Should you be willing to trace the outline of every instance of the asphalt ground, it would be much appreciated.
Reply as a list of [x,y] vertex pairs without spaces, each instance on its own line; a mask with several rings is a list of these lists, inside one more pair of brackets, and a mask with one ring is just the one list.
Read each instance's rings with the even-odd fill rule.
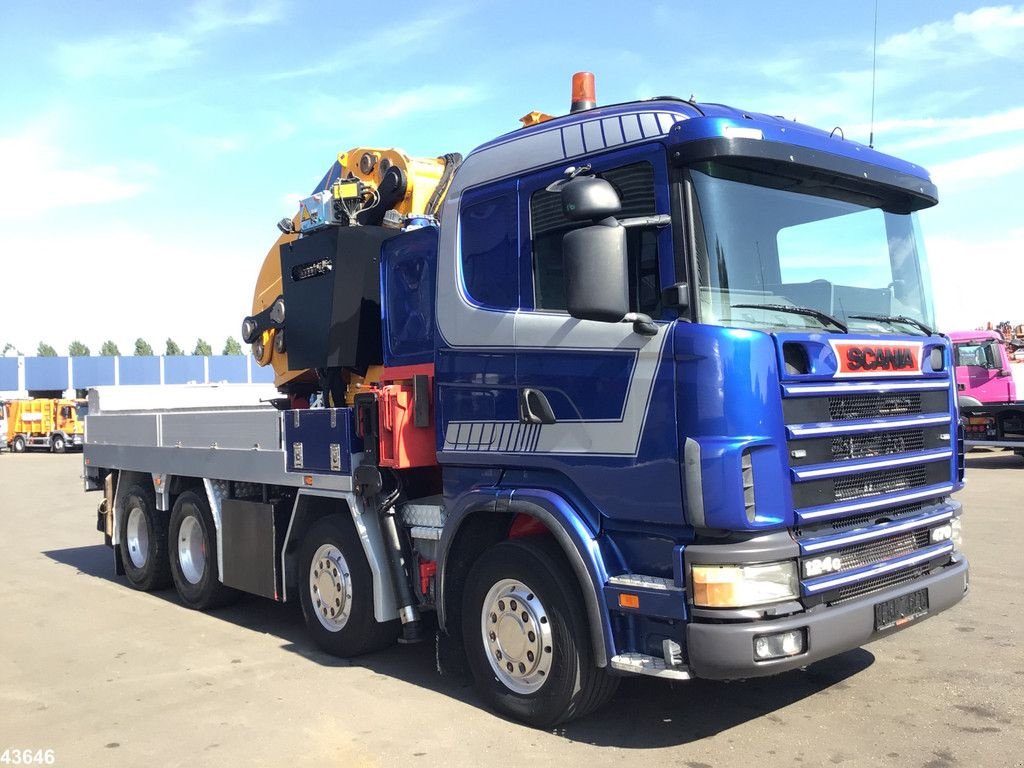
[[967,489],[963,492],[965,548],[972,562],[970,594],[953,609],[877,643],[775,678],[725,684],[700,681],[670,684],[653,679],[627,678],[606,710],[548,733],[529,729],[484,711],[466,683],[436,675],[431,644],[393,649],[349,662],[323,655],[307,640],[297,608],[249,596],[231,607],[204,614],[184,609],[172,590],[147,594],[134,591],[114,575],[112,556],[94,527],[99,494],[81,492],[81,455],[2,454],[0,466],[0,764],[6,750],[53,750],[54,764],[63,766],[424,765],[467,766],[668,765],[707,768],[738,766],[1024,766],[1024,601],[1023,460],[1008,454],[971,454]]

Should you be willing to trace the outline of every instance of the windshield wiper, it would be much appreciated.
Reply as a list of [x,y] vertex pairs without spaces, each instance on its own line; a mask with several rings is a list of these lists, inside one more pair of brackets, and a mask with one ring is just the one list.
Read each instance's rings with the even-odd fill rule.
[[806,316],[813,317],[819,320],[823,325],[830,324],[841,330],[844,333],[848,333],[848,329],[846,325],[837,319],[822,311],[814,308],[795,305],[776,304],[766,303],[762,304],[752,303],[731,304],[731,308],[742,308],[763,309],[784,312]]
[[924,333],[929,336],[935,335],[935,331],[925,324],[913,318],[904,315],[896,316],[870,315],[861,315],[848,315],[847,319],[861,319],[889,323],[896,323],[907,324],[916,327]]

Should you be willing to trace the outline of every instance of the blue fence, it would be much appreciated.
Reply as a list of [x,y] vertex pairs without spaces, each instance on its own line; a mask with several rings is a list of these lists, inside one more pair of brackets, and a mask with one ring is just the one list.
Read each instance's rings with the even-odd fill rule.
[[217,355],[206,357],[199,356],[79,357],[20,357],[0,358],[0,392],[57,391],[115,385],[210,383],[273,383],[273,368],[258,366],[250,355],[227,356]]
[[0,358],[0,391],[13,391],[19,389],[19,362],[18,358]]

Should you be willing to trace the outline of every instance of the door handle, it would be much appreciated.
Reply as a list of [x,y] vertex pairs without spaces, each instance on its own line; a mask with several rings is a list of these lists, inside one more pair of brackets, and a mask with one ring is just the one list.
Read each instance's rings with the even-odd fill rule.
[[553,424],[557,421],[548,400],[542,391],[530,388],[522,388],[519,392],[519,408],[520,422],[531,424]]

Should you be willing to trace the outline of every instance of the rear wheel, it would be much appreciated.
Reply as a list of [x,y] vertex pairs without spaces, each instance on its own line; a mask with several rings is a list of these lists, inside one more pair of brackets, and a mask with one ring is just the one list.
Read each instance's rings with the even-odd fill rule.
[[224,605],[236,599],[241,594],[236,590],[225,586],[220,580],[217,553],[216,529],[205,494],[189,490],[179,495],[172,510],[169,528],[171,572],[176,589],[184,604],[189,608],[203,610]]
[[24,437],[18,434],[13,440],[11,446],[12,451],[16,453],[23,453],[26,451],[27,445]]
[[392,644],[396,639],[399,629],[397,620],[379,624],[374,617],[372,575],[352,521],[339,513],[322,519],[311,527],[301,543],[299,562],[299,582],[300,600],[307,629],[315,642],[321,649],[335,656],[350,657],[374,651]]
[[467,578],[463,604],[463,641],[477,690],[488,705],[500,713],[533,726],[545,728],[583,716],[609,701],[619,681],[594,665],[586,619],[574,576],[554,546],[543,539],[499,543],[485,551],[473,566]]
[[53,453],[64,453],[66,449],[66,443],[65,438],[61,435],[54,435],[51,439],[51,449]]
[[136,589],[146,591],[163,588],[171,584],[171,575],[168,554],[168,513],[156,510],[154,493],[151,488],[141,485],[134,485],[127,490],[121,500],[118,526],[119,536],[119,549],[126,576],[131,586]]

